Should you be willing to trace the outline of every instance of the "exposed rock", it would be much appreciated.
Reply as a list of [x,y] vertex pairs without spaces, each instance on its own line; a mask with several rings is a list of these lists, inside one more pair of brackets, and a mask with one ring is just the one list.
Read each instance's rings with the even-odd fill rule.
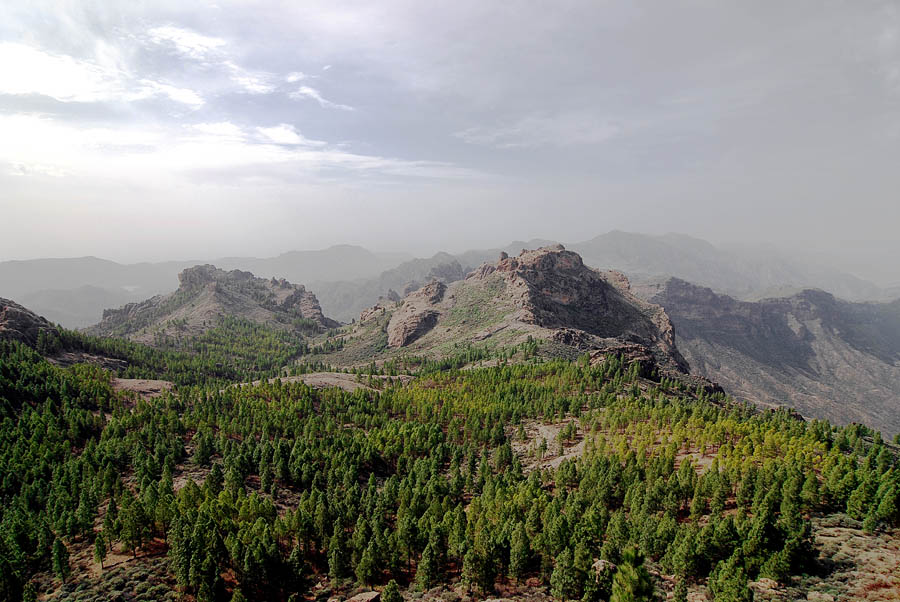
[[380,598],[380,592],[376,591],[370,591],[361,593],[349,598],[347,602],[377,602]]
[[601,272],[585,266],[579,254],[568,251],[560,244],[531,251],[523,251],[518,257],[501,259],[494,265],[485,265],[469,275],[468,279],[484,280],[499,272],[505,280],[507,294],[519,309],[518,319],[523,322],[554,330],[553,339],[581,350],[614,347],[622,343],[637,343],[645,346],[656,361],[683,372],[687,372],[687,364],[677,351],[672,325],[662,308],[642,300],[631,294],[627,278],[620,272]]
[[394,308],[400,300],[398,295],[396,300],[389,297],[388,298],[382,297],[375,306],[368,308],[362,311],[359,319],[360,323],[364,323],[382,316],[386,313]]
[[38,315],[17,303],[8,299],[0,298],[0,340],[13,340],[21,342],[33,347],[35,346],[41,333],[50,334],[57,334],[57,328],[44,318]]
[[[615,353],[660,367],[660,373],[671,372],[686,375],[687,365],[675,345],[673,328],[664,311],[658,305],[639,299],[631,293],[627,279],[620,272],[600,272],[585,266],[579,255],[556,245],[520,253],[516,258],[503,253],[497,262],[485,264],[468,274],[465,279],[448,285],[436,280],[411,293],[396,307],[381,303],[361,314],[361,322],[380,316],[390,316],[386,329],[388,349],[409,347],[421,352],[490,339],[493,345],[514,345],[525,341],[530,337],[553,342],[560,353],[571,357],[570,351]],[[359,345],[367,345],[373,329],[360,329]]]
[[388,346],[394,348],[405,346],[419,338],[433,328],[438,320],[439,312],[435,307],[443,298],[447,288],[445,284],[435,280],[408,296],[393,314],[387,328]]
[[90,333],[105,336],[124,336],[140,342],[152,344],[157,336],[196,336],[217,325],[225,316],[233,316],[279,328],[291,328],[297,319],[310,320],[321,329],[335,328],[340,324],[324,316],[316,296],[301,285],[295,285],[284,279],[257,279],[252,273],[240,270],[224,271],[210,265],[199,265],[182,271],[179,275],[180,288],[168,295],[162,295],[137,303],[130,303],[118,309],[105,309],[101,323],[87,329]]
[[792,296],[752,302],[739,301],[678,279],[671,279],[659,288],[651,300],[663,306],[675,325],[677,344],[697,374],[721,383],[727,392],[739,399],[772,407],[792,406],[804,416],[827,419],[838,424],[859,422],[892,435],[900,431],[900,301],[882,304],[844,302],[823,291],[808,290]]

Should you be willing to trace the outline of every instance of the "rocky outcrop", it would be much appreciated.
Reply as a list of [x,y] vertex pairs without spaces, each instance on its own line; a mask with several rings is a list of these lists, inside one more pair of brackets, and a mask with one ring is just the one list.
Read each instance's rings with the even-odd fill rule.
[[55,326],[45,319],[17,303],[8,299],[0,298],[0,340],[15,340],[34,347],[42,333],[50,335],[58,334]]
[[338,322],[325,317],[316,296],[302,285],[293,284],[284,279],[264,279],[255,277],[252,273],[239,270],[224,271],[212,265],[199,265],[184,270],[179,275],[180,288],[168,295],[162,295],[137,303],[130,303],[118,309],[105,310],[101,323],[88,329],[90,333],[105,336],[123,336],[145,343],[152,343],[161,336],[176,336],[180,338],[195,336],[219,324],[224,317],[237,317],[283,329],[298,327],[309,329],[309,323],[322,330],[339,326]]
[[787,297],[746,303],[678,279],[670,279],[658,288],[650,299],[664,307],[674,324],[677,344],[696,373],[720,383],[727,392],[740,399],[769,406],[791,406],[807,417],[824,418],[839,424],[859,422],[891,434],[900,432],[900,301],[889,303],[854,303],[843,301],[824,291],[809,290]]
[[361,313],[360,322],[369,322],[377,316],[389,316],[385,330],[376,335],[370,325],[360,329],[361,336],[386,336],[388,349],[410,348],[417,353],[477,342],[489,345],[515,345],[531,337],[551,342],[563,355],[604,350],[608,353],[631,354],[640,348],[642,358],[665,370],[685,374],[688,366],[677,349],[672,324],[661,307],[633,296],[625,276],[617,272],[601,272],[585,266],[579,255],[555,245],[534,250],[523,250],[516,258],[502,252],[496,262],[486,263],[469,273],[464,280],[447,284],[436,280],[407,295],[399,305],[380,304]]
[[578,254],[567,250],[561,244],[534,250],[523,250],[518,257],[510,257],[503,253],[496,264],[485,264],[468,276],[467,281],[501,277],[506,283],[506,296],[519,308],[517,320],[553,331],[552,339],[585,350],[627,343],[644,345],[660,363],[686,373],[688,366],[677,350],[672,324],[664,310],[657,305],[642,300],[631,293],[627,278],[620,271],[600,272],[585,265]]
[[442,282],[435,280],[406,297],[398,309],[394,311],[387,328],[388,346],[393,348],[404,347],[424,335],[436,325],[440,312],[436,307],[443,299],[447,286]]

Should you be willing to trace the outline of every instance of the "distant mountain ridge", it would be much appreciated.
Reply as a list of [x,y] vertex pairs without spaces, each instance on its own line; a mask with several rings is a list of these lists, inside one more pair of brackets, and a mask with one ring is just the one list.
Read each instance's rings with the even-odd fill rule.
[[734,397],[761,404],[793,406],[805,416],[825,418],[837,423],[859,422],[893,435],[900,432],[900,300],[889,303],[851,303],[819,290],[807,290],[792,296],[752,302],[740,301],[679,279],[672,279],[663,284],[643,289],[643,295],[662,306],[674,324],[677,345],[695,372],[719,383]]
[[[401,253],[376,253],[351,245],[338,245],[322,250],[288,252],[272,258],[234,257],[200,261],[181,261],[125,265],[92,257],[0,262],[0,295],[18,300],[67,327],[80,327],[98,322],[104,308],[173,291],[178,285],[176,273],[198,263],[211,263],[225,269],[245,269],[261,277],[276,277],[304,283],[317,294],[326,314],[347,323],[391,290],[401,295],[435,278],[450,284],[485,262],[494,259],[501,251],[515,256],[522,249],[553,245],[556,241],[537,239],[525,242],[516,241],[502,247],[467,251],[458,254],[438,253],[427,259]],[[837,270],[806,265],[785,254],[759,249],[725,249],[686,235],[672,234],[658,236],[612,231],[586,241],[565,244],[567,248],[580,254],[587,265],[602,269],[616,269],[626,273],[633,284],[660,283],[673,276],[746,300],[793,294],[807,288],[820,288],[851,301],[884,301],[900,297],[900,288],[882,289],[869,282]]]
[[212,265],[200,265],[183,270],[179,275],[180,286],[176,291],[167,295],[159,295],[142,302],[128,304],[118,309],[105,309],[101,322],[86,330],[90,334],[101,336],[117,336],[152,345],[168,337],[189,337],[198,335],[218,325],[226,317],[240,318],[278,328],[294,328],[297,320],[305,320],[322,329],[337,327],[339,323],[324,316],[316,296],[301,285],[293,284],[284,279],[264,279],[240,270],[225,271]]

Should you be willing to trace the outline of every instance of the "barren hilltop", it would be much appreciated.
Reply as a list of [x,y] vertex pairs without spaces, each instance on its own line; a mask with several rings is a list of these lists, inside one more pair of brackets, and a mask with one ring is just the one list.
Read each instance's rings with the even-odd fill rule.
[[166,337],[187,337],[196,336],[219,324],[224,317],[235,317],[278,328],[293,328],[303,324],[323,329],[338,327],[339,323],[324,316],[316,296],[303,286],[294,284],[282,279],[263,279],[241,270],[224,271],[212,265],[201,265],[186,269],[179,274],[180,287],[171,294],[156,296],[140,303],[130,303],[119,309],[104,310],[101,323],[85,330],[91,334],[102,336],[117,336],[148,344]]

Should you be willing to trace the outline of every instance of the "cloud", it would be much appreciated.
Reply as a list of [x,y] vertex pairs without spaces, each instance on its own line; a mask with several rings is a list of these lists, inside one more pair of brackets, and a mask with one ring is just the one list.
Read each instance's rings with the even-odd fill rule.
[[618,135],[621,129],[615,122],[586,113],[576,113],[549,114],[530,115],[508,124],[493,126],[475,126],[455,133],[454,136],[468,143],[505,149],[520,148],[531,148],[551,146],[559,147],[581,145],[590,145],[604,143]]
[[147,33],[152,41],[158,44],[171,45],[176,51],[185,56],[195,59],[203,59],[226,45],[226,41],[220,38],[203,35],[188,29],[168,25],[150,29]]
[[326,143],[322,141],[312,140],[306,138],[290,124],[281,124],[271,127],[263,127],[257,128],[257,132],[266,140],[273,143],[287,145],[318,146],[324,146]]
[[228,121],[197,123],[187,127],[137,126],[118,128],[90,128],[73,126],[46,116],[31,114],[0,115],[0,164],[5,165],[7,173],[18,175],[49,175],[151,181],[156,178],[203,172],[220,173],[223,177],[243,168],[259,169],[268,166],[284,166],[289,168],[282,177],[296,178],[297,174],[341,170],[358,173],[434,178],[470,178],[476,173],[445,162],[408,160],[355,153],[329,146],[325,142],[307,139],[290,124],[247,128]]
[[307,86],[302,86],[296,91],[291,93],[289,96],[294,99],[301,99],[308,98],[316,101],[324,108],[331,108],[349,111],[354,111],[355,109],[350,106],[333,102],[326,99],[322,96],[318,90]]
[[307,79],[307,75],[301,72],[295,72],[297,71],[289,73],[285,78],[285,81],[289,83],[295,83]]
[[205,122],[192,125],[190,128],[201,133],[229,138],[238,139],[243,138],[243,132],[241,128],[230,122]]
[[261,72],[254,72],[247,70],[231,61],[227,60],[222,63],[231,74],[230,76],[232,81],[237,84],[246,92],[253,94],[268,94],[273,92],[277,87],[272,83],[275,78],[271,73]]
[[136,79],[126,72],[110,65],[103,65],[65,55],[52,54],[24,44],[4,42],[0,44],[0,93],[14,95],[36,94],[53,98],[61,102],[78,102],[83,103],[121,101],[127,102],[162,96],[179,103],[195,107],[204,104],[204,100],[197,92],[151,79]]
[[205,100],[196,92],[190,89],[178,87],[151,80],[144,79],[139,82],[143,88],[127,97],[129,99],[141,99],[153,96],[163,95],[176,102],[194,107],[199,107],[205,104]]
[[150,41],[154,44],[172,47],[178,54],[199,62],[209,67],[220,67],[227,73],[231,81],[236,84],[245,92],[252,94],[269,94],[275,91],[276,87],[272,82],[277,78],[271,73],[246,69],[226,56],[227,41],[222,38],[209,36],[184,28],[169,25],[150,29],[147,33]]

